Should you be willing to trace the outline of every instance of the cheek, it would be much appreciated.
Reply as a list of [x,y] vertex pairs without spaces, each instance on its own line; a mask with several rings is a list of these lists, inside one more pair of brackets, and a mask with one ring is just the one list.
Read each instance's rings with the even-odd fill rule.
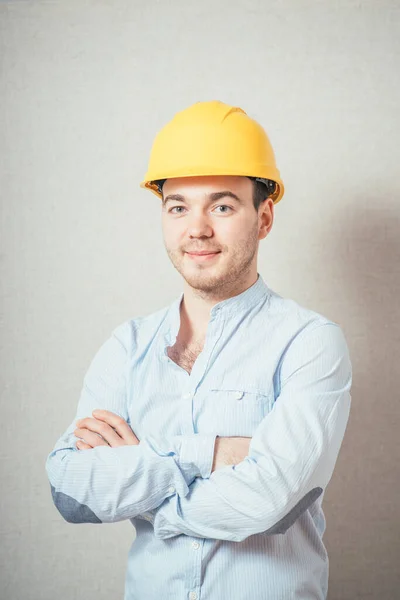
[[181,251],[182,247],[184,247],[185,238],[184,234],[177,228],[169,227],[163,230],[163,237],[165,248],[170,252],[177,253]]
[[234,226],[235,227],[229,226],[225,228],[221,228],[217,235],[222,245],[226,244],[227,247],[233,248],[237,248],[241,249],[245,246],[249,245],[254,236],[252,224],[243,221],[239,224]]
[[174,246],[179,238],[179,232],[178,227],[175,226],[170,223],[167,223],[163,221],[162,224],[162,230],[163,238],[165,242],[168,246]]

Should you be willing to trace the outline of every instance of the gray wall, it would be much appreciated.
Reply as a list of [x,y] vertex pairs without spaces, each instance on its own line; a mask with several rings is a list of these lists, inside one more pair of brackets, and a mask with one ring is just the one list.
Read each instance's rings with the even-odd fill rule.
[[399,587],[399,360],[400,321],[399,86],[399,1],[378,1],[192,1],[65,0],[0,2],[1,48],[1,364],[2,392],[1,475],[1,576],[4,599],[47,600],[58,598],[96,600],[122,598],[127,551],[135,532],[129,522],[100,526],[67,524],[53,506],[44,468],[47,453],[74,416],[83,377],[95,352],[116,325],[128,318],[148,314],[171,302],[181,291],[181,277],[170,264],[162,243],[159,202],[152,194],[139,188],[155,132],[176,112],[198,100],[217,99],[240,106],[264,125],[270,135],[287,192],[275,210],[274,228],[260,246],[259,270],[271,288],[341,323],[347,338],[354,365],[353,407],[344,443],[324,504],[328,524],[325,539],[330,558],[330,600],[365,599],[395,600]]

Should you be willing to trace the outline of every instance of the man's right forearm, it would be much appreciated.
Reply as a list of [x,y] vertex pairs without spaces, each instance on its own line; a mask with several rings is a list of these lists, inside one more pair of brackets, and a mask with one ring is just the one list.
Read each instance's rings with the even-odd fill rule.
[[160,506],[170,495],[177,494],[183,497],[189,493],[189,486],[197,476],[208,477],[211,472],[214,453],[215,435],[174,436],[171,442],[156,440],[150,436],[142,439],[139,445],[114,448],[100,446],[87,450],[78,450],[74,448],[77,438],[71,433],[62,437],[47,459],[46,468],[52,491],[54,503],[61,514],[67,521],[77,523],[90,522],[95,523],[114,522],[132,518]]

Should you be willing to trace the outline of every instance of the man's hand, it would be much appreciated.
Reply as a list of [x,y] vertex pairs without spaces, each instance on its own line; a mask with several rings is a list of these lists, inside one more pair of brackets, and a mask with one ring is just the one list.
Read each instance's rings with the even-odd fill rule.
[[242,461],[248,454],[251,437],[217,437],[215,441],[214,454],[214,458],[212,468],[212,472],[219,468],[231,465],[236,465]]
[[93,448],[97,446],[104,446],[117,447],[127,445],[138,445],[140,442],[126,421],[118,415],[109,411],[97,409],[92,412],[94,418],[88,417],[81,419],[76,422],[77,428],[74,432],[75,436],[81,438],[76,444],[77,448],[81,450]]
[[[127,445],[138,445],[140,442],[126,421],[118,415],[109,411],[97,409],[93,411],[94,418],[88,417],[81,419],[76,422],[77,428],[74,432],[75,436],[82,439],[76,442],[76,447],[80,450],[89,449],[99,446],[117,447]],[[248,454],[251,437],[217,437],[215,442],[212,472],[219,468],[240,463]]]

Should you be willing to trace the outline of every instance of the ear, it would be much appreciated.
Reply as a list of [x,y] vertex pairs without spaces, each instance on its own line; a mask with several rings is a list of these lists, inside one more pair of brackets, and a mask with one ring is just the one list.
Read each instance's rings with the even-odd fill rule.
[[274,204],[272,198],[268,198],[261,204],[260,204],[258,217],[259,219],[259,240],[263,239],[267,236],[271,229],[273,224],[274,216]]

